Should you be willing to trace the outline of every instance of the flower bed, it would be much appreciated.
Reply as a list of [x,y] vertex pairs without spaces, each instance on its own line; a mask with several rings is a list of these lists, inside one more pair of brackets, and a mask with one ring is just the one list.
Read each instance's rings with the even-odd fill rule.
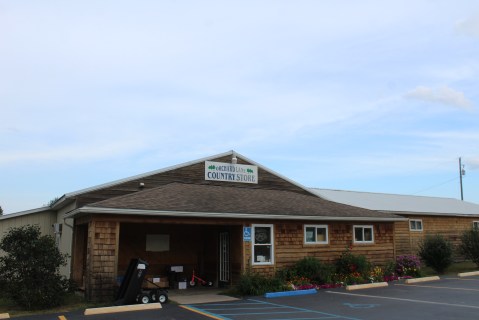
[[252,273],[247,273],[242,277],[241,286],[238,286],[238,293],[245,295],[260,295],[273,292],[301,291],[340,288],[355,285],[361,285],[390,282],[405,279],[415,278],[420,276],[420,263],[416,256],[398,256],[397,261],[393,261],[383,266],[372,266],[364,257],[354,255],[349,248],[340,257],[335,263],[322,263],[318,259],[311,257],[304,258],[290,268],[283,269],[278,271],[275,277],[267,277]]

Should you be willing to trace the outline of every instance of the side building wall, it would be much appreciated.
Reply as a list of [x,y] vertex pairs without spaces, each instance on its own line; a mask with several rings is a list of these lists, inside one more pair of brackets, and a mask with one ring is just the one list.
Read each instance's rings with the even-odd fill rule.
[[457,249],[461,241],[461,237],[464,231],[469,230],[473,227],[473,221],[479,221],[479,217],[443,216],[408,215],[407,215],[406,217],[410,220],[419,220],[422,222],[423,230],[419,231],[410,230],[410,225],[409,221],[396,222],[396,251],[397,255],[417,254],[420,242],[428,235],[434,235],[439,234],[443,236],[452,243],[455,249],[455,259],[458,260],[464,259],[458,254]]
[[[321,225],[328,225],[329,233],[329,244],[304,244],[304,224],[311,225],[311,222],[286,222],[274,224],[274,234],[275,240],[274,253],[275,261],[274,265],[257,266],[251,264],[252,256],[252,243],[248,242],[245,246],[244,264],[253,271],[266,275],[273,275],[278,270],[291,266],[299,260],[305,257],[314,257],[325,263],[331,263],[338,259],[346,250],[350,250],[354,254],[364,255],[372,264],[384,266],[395,258],[394,245],[394,223],[348,222],[321,222]],[[372,225],[374,230],[374,243],[368,244],[361,244],[353,243],[353,225]]]
[[[54,211],[43,211],[35,213],[20,215],[12,214],[11,218],[9,215],[5,215],[0,218],[0,239],[2,239],[6,233],[8,233],[9,229],[29,225],[38,225],[42,234],[54,236],[54,231],[52,225],[57,222],[56,215]],[[4,252],[0,251],[0,256],[4,254]]]
[[68,278],[71,278],[71,270],[72,250],[73,228],[74,223],[74,219],[64,219],[65,213],[75,209],[75,204],[71,203],[57,212],[56,217],[56,222],[62,225],[61,233],[54,236],[57,238],[58,247],[61,253],[67,255],[67,264],[60,267],[60,274]]

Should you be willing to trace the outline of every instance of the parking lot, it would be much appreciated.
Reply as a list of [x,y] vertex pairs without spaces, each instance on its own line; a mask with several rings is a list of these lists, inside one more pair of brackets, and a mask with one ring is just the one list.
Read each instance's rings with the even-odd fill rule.
[[[350,319],[359,320],[409,319],[433,320],[458,319],[479,319],[479,276],[460,278],[452,276],[447,276],[438,281],[425,282],[413,284],[406,284],[402,281],[390,283],[388,287],[351,291],[347,291],[343,288],[321,290],[314,294],[298,296],[273,298],[255,297],[250,297],[236,301],[177,305],[173,303],[167,303],[159,310],[87,316],[79,312],[67,313],[63,315],[69,320],[82,319],[116,319],[120,320],[139,319],[202,320],[210,319],[233,320],[251,320],[255,319],[278,320]],[[39,316],[21,317],[16,319],[35,319],[39,320],[58,319],[58,315],[43,315]]]
[[448,319],[479,319],[479,277],[458,278],[454,277],[445,277],[438,281],[409,284],[402,282],[390,283],[388,287],[356,291],[346,291],[345,289],[321,290],[316,294],[300,296],[269,299],[258,297],[245,299],[237,302],[188,305],[183,307],[211,318],[216,319],[246,320],[251,319],[285,320],[342,319],[372,320],[381,319],[429,319],[433,320]]

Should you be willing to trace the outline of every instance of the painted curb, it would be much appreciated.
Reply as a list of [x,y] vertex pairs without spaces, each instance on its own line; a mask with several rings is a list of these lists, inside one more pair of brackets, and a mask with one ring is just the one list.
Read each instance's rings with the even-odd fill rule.
[[0,319],[10,319],[9,313],[0,313]]
[[474,276],[479,275],[479,271],[472,271],[474,272],[470,272],[458,273],[457,276],[460,277]]
[[349,291],[365,289],[372,288],[385,287],[389,286],[387,282],[378,282],[376,283],[371,283],[355,285],[350,285],[346,286],[346,290]]
[[288,296],[295,296],[302,295],[313,294],[317,293],[317,290],[315,289],[308,289],[306,290],[287,291],[281,292],[277,292],[265,293],[264,297],[267,298],[272,298]]
[[94,315],[101,314],[116,313],[132,311],[139,311],[146,310],[161,309],[161,303],[153,303],[149,304],[146,304],[128,305],[108,307],[95,308],[85,309],[84,314],[85,315]]
[[428,277],[416,278],[410,279],[406,279],[405,282],[407,284],[409,284],[423,282],[433,281],[440,280],[440,277],[438,276],[432,276]]

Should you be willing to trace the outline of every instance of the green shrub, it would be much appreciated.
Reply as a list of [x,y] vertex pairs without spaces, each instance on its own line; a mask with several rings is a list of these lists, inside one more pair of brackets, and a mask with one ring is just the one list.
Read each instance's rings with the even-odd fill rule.
[[312,279],[315,281],[319,284],[331,284],[335,281],[333,281],[335,269],[335,266],[331,264],[327,263],[321,265],[321,269],[318,275],[314,278]]
[[315,277],[320,273],[321,269],[321,263],[318,258],[312,257],[306,257],[296,262],[293,268],[295,271],[297,275],[312,279],[313,278]]
[[435,235],[433,236],[427,236],[419,245],[419,250],[418,254],[425,263],[428,266],[441,275],[453,262],[452,257],[453,251],[452,244],[448,241],[441,235]]
[[306,257],[294,263],[296,264],[291,268],[291,274],[297,277],[302,277],[306,278],[311,279],[313,283],[320,284],[331,283],[334,271],[334,267],[332,265],[323,263],[318,259],[314,257]]
[[351,252],[349,247],[335,262],[335,269],[336,273],[334,276],[334,282],[338,282],[346,284],[358,284],[368,282],[370,275],[371,265],[367,259],[364,255],[356,255]]
[[246,271],[240,278],[236,288],[237,293],[241,295],[248,296],[255,296],[262,295],[267,292],[271,292],[284,291],[288,289],[284,282],[281,278],[277,277],[269,277],[249,271]]
[[285,282],[289,281],[293,278],[298,277],[298,275],[293,267],[290,268],[286,268],[278,269],[275,274],[276,278],[280,279]]
[[2,290],[8,297],[20,306],[28,310],[48,308],[61,305],[68,287],[68,281],[59,274],[59,267],[66,264],[66,256],[61,254],[55,244],[55,240],[50,236],[42,236],[40,230],[39,226],[33,226],[29,225],[16,228],[11,228],[0,242],[0,249],[4,251],[5,255],[0,258],[0,279],[3,279]]
[[364,255],[355,255],[348,249],[337,259],[335,265],[336,269],[336,273],[345,275],[357,272],[363,276],[367,276],[371,268],[371,265],[367,259]]
[[384,276],[389,276],[387,277],[395,276],[396,274],[396,262],[392,261],[389,261],[385,266],[383,272],[384,270]]
[[466,231],[462,234],[460,247],[459,248],[460,253],[467,259],[468,259],[475,263],[479,267],[479,228],[473,228],[473,229]]

